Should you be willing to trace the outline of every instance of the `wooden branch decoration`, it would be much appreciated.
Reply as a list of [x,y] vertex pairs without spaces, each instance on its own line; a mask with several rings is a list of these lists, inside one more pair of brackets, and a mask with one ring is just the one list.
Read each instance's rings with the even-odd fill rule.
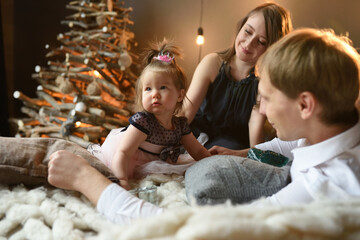
[[16,91],[13,93],[13,97],[16,99],[22,100],[24,103],[28,103],[29,105],[38,106],[50,106],[50,104],[48,102],[40,100],[37,100],[30,98],[21,92],[20,91]]
[[[86,148],[93,142],[85,141],[84,139],[71,135],[69,137],[68,135],[68,140],[69,140],[78,144],[84,148]],[[60,133],[52,133],[48,134],[48,136],[56,138],[63,138]]]
[[52,105],[56,110],[60,110],[59,104],[57,102],[53,97],[42,91],[38,91],[36,92],[38,96],[46,101]]
[[135,64],[132,60],[137,59],[137,55],[130,52],[131,46],[138,44],[134,40],[134,34],[127,28],[127,24],[133,24],[129,17],[132,8],[125,8],[123,3],[118,0],[105,0],[93,2],[95,0],[73,0],[66,7],[77,12],[68,16],[60,24],[66,24],[70,27],[69,31],[57,35],[60,46],[51,48],[45,57],[50,58],[46,66],[35,66],[35,73],[30,76],[40,84],[36,90],[37,98],[31,98],[19,91],[14,92],[14,98],[21,100],[24,105],[20,111],[29,117],[10,121],[17,129],[17,135],[23,137],[50,137],[63,138],[77,143],[84,147],[91,143],[102,143],[110,130],[128,125],[128,117],[133,113],[134,89],[137,76],[130,71],[130,65]]
[[43,91],[49,95],[55,98],[60,99],[65,101],[63,102],[73,102],[75,97],[68,94],[62,94],[58,88],[55,89],[58,91],[54,91],[51,89],[52,85],[50,85],[51,87],[49,88],[48,84],[43,84],[41,85],[40,85],[36,88],[40,91]]

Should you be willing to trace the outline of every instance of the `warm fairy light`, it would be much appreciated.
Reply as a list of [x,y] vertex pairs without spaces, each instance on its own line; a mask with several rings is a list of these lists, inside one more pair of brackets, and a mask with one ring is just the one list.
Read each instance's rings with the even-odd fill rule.
[[100,73],[99,72],[95,70],[94,73],[95,77],[97,77],[97,79],[100,75]]
[[76,123],[75,121],[75,126],[78,127],[82,124],[80,123],[82,122],[78,121]]
[[198,35],[196,39],[196,43],[199,45],[203,45],[204,43],[204,36],[202,35]]
[[41,67],[38,65],[36,65],[35,68],[35,72],[37,72],[37,73],[41,71]]

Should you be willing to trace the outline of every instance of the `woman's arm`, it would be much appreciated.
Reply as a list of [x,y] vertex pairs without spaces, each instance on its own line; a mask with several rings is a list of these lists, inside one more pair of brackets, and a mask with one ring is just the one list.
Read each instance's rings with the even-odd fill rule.
[[214,146],[208,150],[213,155],[233,155],[243,157],[247,157],[247,156],[249,149],[235,150],[219,146]]
[[128,182],[128,169],[129,163],[134,155],[140,144],[146,140],[147,135],[132,125],[129,125],[125,132],[121,142],[115,152],[111,164],[111,168],[115,175],[120,181],[120,185],[126,189],[130,189]]
[[190,155],[197,161],[203,159],[203,158],[211,156],[210,152],[202,145],[198,141],[192,133],[188,133],[190,134],[184,135],[181,139],[181,143]]
[[186,94],[186,98],[184,100],[183,110],[182,114],[188,119],[188,124],[192,121],[196,114],[202,102],[205,97],[208,90],[210,84],[213,82],[217,75],[221,64],[221,59],[217,53],[212,53],[205,56],[202,60],[197,67],[195,71],[190,85],[188,90]]
[[264,115],[259,112],[259,108],[255,106],[254,106],[251,113],[248,125],[249,127],[249,135],[250,147],[253,147],[258,144],[264,142],[264,135],[265,137],[264,130],[264,126],[266,118]]

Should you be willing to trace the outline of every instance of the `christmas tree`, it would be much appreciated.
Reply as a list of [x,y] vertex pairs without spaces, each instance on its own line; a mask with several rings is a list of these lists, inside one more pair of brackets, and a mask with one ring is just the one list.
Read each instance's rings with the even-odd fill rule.
[[70,2],[66,7],[77,12],[64,19],[60,24],[66,24],[70,30],[57,36],[57,40],[61,43],[56,47],[45,46],[49,51],[46,56],[48,60],[47,66],[36,66],[32,78],[40,84],[36,90],[37,98],[31,98],[18,91],[14,91],[14,97],[22,101],[24,105],[20,111],[29,117],[20,119],[11,119],[11,122],[16,124],[18,137],[48,137],[63,138],[77,143],[84,147],[91,143],[102,143],[111,129],[117,128],[128,125],[128,117],[133,114],[132,107],[135,95],[134,88],[137,77],[131,70],[135,65],[132,60],[138,57],[130,51],[136,46],[133,33],[127,28],[133,24],[129,15],[133,9],[123,7],[124,2],[109,0],[83,0]]

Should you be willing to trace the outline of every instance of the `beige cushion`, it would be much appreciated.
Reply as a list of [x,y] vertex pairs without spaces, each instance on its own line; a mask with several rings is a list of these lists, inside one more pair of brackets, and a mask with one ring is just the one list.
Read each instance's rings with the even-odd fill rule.
[[84,157],[90,164],[101,172],[101,173],[112,181],[116,181],[117,180],[111,171],[100,161],[86,150],[77,144],[62,139],[48,138],[18,138],[0,137],[0,184],[23,184],[29,186],[48,184],[47,179],[48,172],[47,171],[47,165],[49,160],[49,156],[54,152],[58,150],[65,150]]

